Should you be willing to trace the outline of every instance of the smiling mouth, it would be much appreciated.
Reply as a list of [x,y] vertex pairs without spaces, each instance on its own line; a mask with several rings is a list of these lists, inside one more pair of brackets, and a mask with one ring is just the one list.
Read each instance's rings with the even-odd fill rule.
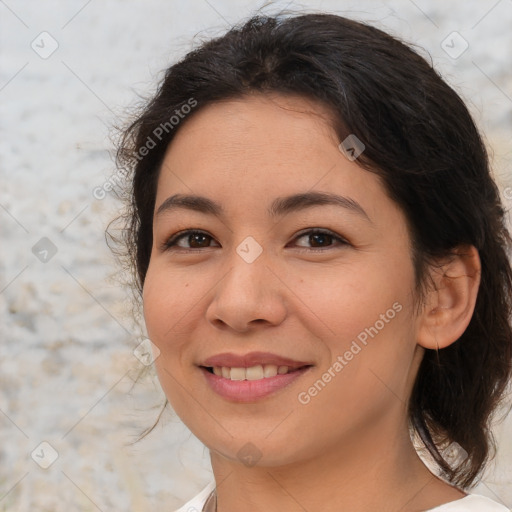
[[250,380],[248,381],[260,380],[275,377],[278,375],[284,375],[311,367],[313,365],[307,365],[292,368],[284,365],[280,366],[271,364],[267,364],[263,365],[256,365],[249,367],[221,367],[217,366],[213,367],[201,366],[208,372],[217,376],[234,381]]

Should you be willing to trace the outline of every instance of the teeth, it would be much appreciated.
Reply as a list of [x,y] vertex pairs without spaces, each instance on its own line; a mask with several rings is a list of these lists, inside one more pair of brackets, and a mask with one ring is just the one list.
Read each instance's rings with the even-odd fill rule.
[[244,380],[246,377],[246,372],[245,368],[239,368],[235,367],[230,369],[230,376],[231,380]]
[[265,378],[272,377],[278,374],[278,366],[276,365],[265,365],[263,368],[263,373]]
[[263,379],[264,377],[263,366],[259,365],[251,367],[250,367],[245,370],[246,378],[248,380],[256,380]]
[[215,375],[220,376],[227,379],[239,381],[242,380],[261,380],[259,379],[274,377],[279,374],[280,375],[287,374],[289,371],[289,367],[285,366],[280,366],[269,364],[267,365],[256,365],[248,368],[236,367],[231,368],[227,367],[213,367],[213,371]]

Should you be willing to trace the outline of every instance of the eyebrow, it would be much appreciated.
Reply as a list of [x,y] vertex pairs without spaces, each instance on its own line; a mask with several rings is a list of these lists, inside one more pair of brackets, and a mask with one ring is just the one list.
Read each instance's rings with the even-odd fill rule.
[[[325,205],[342,207],[351,212],[359,215],[371,223],[373,223],[366,212],[358,202],[351,198],[337,195],[332,193],[320,192],[306,192],[283,197],[276,198],[269,207],[268,212],[271,217],[277,217],[308,208]],[[177,209],[185,209],[194,211],[219,217],[223,216],[225,212],[221,205],[210,199],[203,196],[176,194],[166,199],[158,208],[156,212],[157,216],[164,213],[168,213]]]

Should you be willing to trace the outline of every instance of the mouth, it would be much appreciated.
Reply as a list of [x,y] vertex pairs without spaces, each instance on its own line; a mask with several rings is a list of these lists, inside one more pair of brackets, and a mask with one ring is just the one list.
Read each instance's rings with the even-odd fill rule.
[[275,367],[279,370],[284,373],[286,367],[288,371],[298,369],[312,364],[311,362],[295,360],[291,358],[268,352],[251,352],[246,354],[226,353],[221,353],[210,357],[200,363],[200,366],[211,369],[213,373],[223,368],[230,369],[235,369],[235,375],[241,374],[237,369],[242,368],[249,371],[250,375],[254,374],[258,375],[260,371],[257,367],[262,367],[264,374],[258,378],[263,378],[266,370],[268,374],[272,375]]
[[271,395],[275,396],[277,392],[289,387],[315,366],[310,363],[300,362],[280,357],[272,354],[253,353],[243,356],[228,354],[221,355],[208,359],[203,365],[199,365],[199,369],[203,375],[206,383],[212,391],[225,400],[236,403],[255,403]]
[[212,356],[201,362],[198,366],[211,390],[224,399],[232,402],[253,403],[288,387],[299,379],[314,366],[311,362],[300,361],[268,352],[251,352],[246,354],[224,353]]
[[313,366],[309,364],[294,367],[285,365],[265,364],[261,364],[248,367],[207,366],[200,366],[206,371],[221,378],[233,381],[254,381],[273,378],[279,375],[285,375],[303,370]]

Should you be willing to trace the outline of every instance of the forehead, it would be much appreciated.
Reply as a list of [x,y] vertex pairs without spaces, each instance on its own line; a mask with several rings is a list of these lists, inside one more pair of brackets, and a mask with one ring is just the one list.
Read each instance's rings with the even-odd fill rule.
[[210,104],[195,112],[180,128],[165,155],[159,178],[156,207],[172,194],[202,195],[211,197],[221,204],[238,203],[241,207],[254,208],[259,204],[266,209],[275,197],[303,193],[308,191],[333,192],[345,195],[367,204],[366,212],[378,208],[385,191],[377,176],[359,167],[356,162],[348,160],[340,151],[338,138],[331,122],[331,113],[322,105],[301,97],[269,96],[256,95],[248,97]]
[[[330,123],[330,114],[324,106],[298,96],[264,96],[260,94],[211,104],[193,113],[178,130],[165,155],[161,174],[183,172],[191,179],[197,178],[196,173],[203,179],[218,178],[232,172],[231,179],[247,177],[249,171],[255,171],[261,178],[279,180],[301,179],[302,174],[311,175],[309,167],[316,167],[318,171],[326,173],[340,157],[337,136]],[[360,168],[354,164],[355,170]]]
[[[258,94],[237,99],[220,101],[206,106],[191,115],[177,133],[168,150],[176,158],[186,156],[198,161],[201,157],[208,158],[208,153],[215,152],[219,157],[226,153],[234,158],[241,154],[257,157],[259,162],[267,156],[276,158],[275,150],[281,147],[280,156],[292,160],[299,144],[310,149],[318,147],[328,136],[335,144],[337,136],[330,124],[330,113],[321,105],[301,97],[291,96],[265,96]],[[192,144],[196,145],[196,151],[191,154],[189,150]]]

